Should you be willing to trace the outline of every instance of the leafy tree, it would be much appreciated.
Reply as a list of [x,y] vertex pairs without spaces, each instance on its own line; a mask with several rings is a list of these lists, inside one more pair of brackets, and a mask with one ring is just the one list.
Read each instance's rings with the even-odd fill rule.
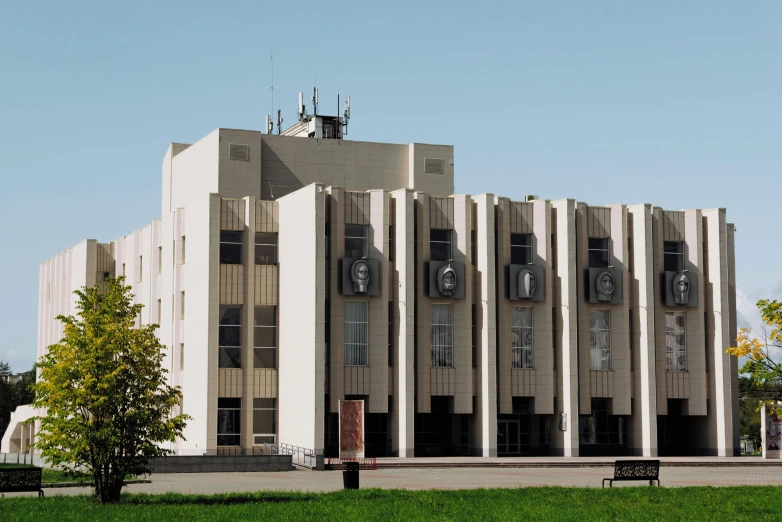
[[36,386],[35,407],[46,409],[35,444],[45,458],[71,472],[84,469],[93,476],[97,500],[101,503],[118,502],[126,476],[149,472],[148,459],[171,454],[162,444],[180,438],[189,416],[176,413],[181,402],[181,389],[167,385],[166,372],[161,365],[165,350],[154,333],[158,325],[134,326],[144,305],[132,304],[131,288],[124,285],[124,278],[108,279],[104,287],[83,288],[76,291],[78,316],[57,316],[65,324],[63,340],[51,346],[36,366],[40,369],[40,378]]
[[7,362],[0,361],[0,439],[3,436],[8,426],[12,412],[20,405],[30,404],[33,400],[34,396],[34,392],[32,386],[35,380],[35,373],[34,369],[24,373],[21,380],[13,383],[8,381],[8,377],[13,375]]
[[758,410],[763,404],[773,405],[778,401],[782,401],[782,360],[780,356],[782,352],[782,303],[775,300],[761,300],[756,304],[765,323],[758,335],[754,335],[751,328],[740,328],[737,340],[737,346],[728,348],[726,352],[739,357],[746,357],[746,362],[739,371],[747,376],[747,380],[740,382],[740,392],[743,397],[747,397],[757,400]]

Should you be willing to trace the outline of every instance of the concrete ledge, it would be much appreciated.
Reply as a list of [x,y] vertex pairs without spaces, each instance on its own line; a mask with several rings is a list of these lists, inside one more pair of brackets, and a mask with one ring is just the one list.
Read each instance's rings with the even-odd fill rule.
[[170,456],[149,460],[149,466],[153,473],[203,473],[226,472],[267,472],[290,471],[294,469],[291,455],[246,455],[242,456],[232,455],[205,455],[201,456]]

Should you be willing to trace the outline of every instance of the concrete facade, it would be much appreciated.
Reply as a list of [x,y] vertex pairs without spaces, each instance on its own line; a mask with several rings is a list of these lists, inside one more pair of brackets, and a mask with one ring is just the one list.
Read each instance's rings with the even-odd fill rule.
[[[417,144],[397,145],[262,134],[257,132],[219,128],[194,144],[170,144],[162,164],[162,218],[109,244],[88,239],[41,264],[38,356],[63,335],[56,314],[74,314],[72,291],[123,274],[143,309],[141,324],[157,323],[171,382],[183,389],[183,411],[192,417],[183,438],[170,446],[179,455],[248,454],[264,442],[286,443],[335,457],[339,450],[339,400],[364,399],[367,456],[496,455],[732,455],[738,449],[736,360],[724,352],[736,337],[733,231],[724,209],[669,211],[648,204],[593,206],[572,199],[517,201],[493,195],[454,195],[453,146]],[[680,249],[682,268],[693,288],[688,304],[670,304],[671,286],[664,273]],[[361,291],[347,269],[362,258],[371,267],[369,292]],[[439,276],[445,268],[454,269],[457,290],[444,292]],[[533,272],[534,297],[526,298],[518,274]],[[594,277],[611,277],[610,289],[601,294]],[[19,441],[2,441],[20,452]]]

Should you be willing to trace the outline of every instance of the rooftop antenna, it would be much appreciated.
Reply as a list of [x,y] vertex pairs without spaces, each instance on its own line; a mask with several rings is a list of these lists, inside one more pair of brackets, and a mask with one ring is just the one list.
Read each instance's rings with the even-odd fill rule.
[[266,117],[266,134],[272,134],[273,132],[274,124],[271,115],[267,114]]
[[278,135],[281,134],[281,126],[283,122],[283,119],[281,115],[281,111],[279,108],[277,111],[277,125]]
[[273,54],[274,53],[270,52],[270,59],[271,79],[270,94],[271,96],[270,113],[266,115],[266,130],[267,134],[273,134],[273,126],[274,126],[271,115],[275,113],[273,108],[274,104],[274,89],[273,85],[274,81],[273,74]]
[[298,109],[297,107],[298,119],[299,121],[303,121],[307,117],[306,108],[303,101],[303,92],[300,91],[298,98]]
[[318,88],[314,86],[313,97],[312,95],[313,110],[313,114],[317,116],[318,96]]
[[347,97],[345,103],[345,107],[343,111],[343,116],[344,124],[343,122],[344,130],[344,135],[347,136],[348,134],[348,124],[350,117],[350,97]]

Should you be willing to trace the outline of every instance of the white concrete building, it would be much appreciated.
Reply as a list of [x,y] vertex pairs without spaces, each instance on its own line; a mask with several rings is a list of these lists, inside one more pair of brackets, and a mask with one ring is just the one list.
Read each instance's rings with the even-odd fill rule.
[[[735,455],[739,448],[737,361],[724,352],[736,339],[734,231],[723,209],[670,211],[649,204],[593,206],[572,199],[516,201],[490,194],[454,194],[454,147],[422,144],[397,145],[343,140],[340,120],[325,118],[319,127],[306,120],[281,135],[219,128],[193,145],[172,143],[162,162],[162,218],[108,244],[88,239],[41,264],[38,356],[63,335],[56,314],[74,314],[74,289],[124,274],[143,310],[141,323],[157,323],[171,381],[184,391],[183,411],[194,418],[172,449],[181,454],[248,453],[263,442],[288,443],[336,456],[339,450],[338,408],[342,399],[363,399],[366,456],[469,455]],[[25,417],[18,414],[3,443],[3,451],[22,451]]]

